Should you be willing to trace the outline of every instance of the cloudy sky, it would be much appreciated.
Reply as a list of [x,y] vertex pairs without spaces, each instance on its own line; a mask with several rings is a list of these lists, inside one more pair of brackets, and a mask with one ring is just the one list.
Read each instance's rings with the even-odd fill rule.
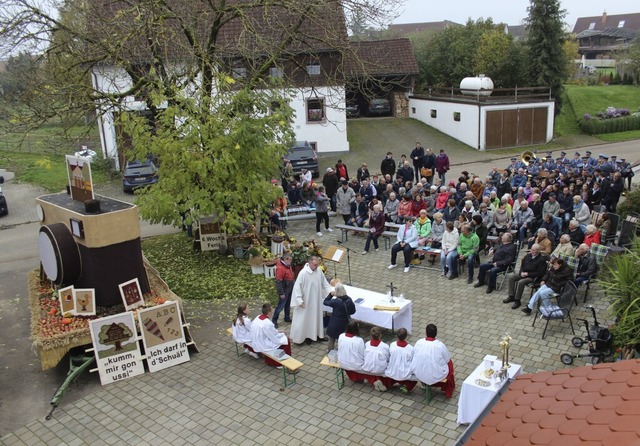
[[[518,25],[527,15],[527,8],[530,4],[530,0],[490,0],[486,1],[470,0],[436,1],[432,0],[406,0],[404,7],[404,13],[392,23],[403,23],[426,22],[449,20],[462,24],[466,23],[468,18],[474,19],[491,17],[494,22],[502,22],[511,25]],[[640,2],[636,0],[618,0],[607,2],[591,0],[561,0],[561,7],[567,11],[566,21],[572,30],[578,17],[600,16],[606,9],[607,14],[611,15],[629,13],[640,13]]]

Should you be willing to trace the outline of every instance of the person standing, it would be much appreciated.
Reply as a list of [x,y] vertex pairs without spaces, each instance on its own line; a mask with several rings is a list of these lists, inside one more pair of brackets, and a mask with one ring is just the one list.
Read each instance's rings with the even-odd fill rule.
[[[437,159],[431,148],[427,148],[424,155],[421,168],[428,169],[431,171],[431,175],[426,175],[425,177],[430,185],[433,183],[433,180],[436,169],[436,163]],[[422,176],[422,173],[419,174]]]
[[[271,304],[265,303],[262,307],[261,315],[255,318],[251,325],[250,334],[251,332],[251,342],[253,350],[257,353],[279,349],[283,350],[286,354],[291,355],[291,343],[288,337],[282,332],[278,332],[275,327],[270,318],[273,311]],[[278,368],[283,368],[278,363],[264,354],[265,364]]]
[[443,149],[441,149],[436,159],[436,172],[437,172],[442,184],[446,184],[446,173],[450,168],[450,162],[448,157]]
[[[423,164],[423,158],[425,154],[425,150],[419,141],[416,144],[415,148],[411,151],[410,156],[412,160],[414,168],[415,174],[416,182],[420,180],[420,170]],[[408,178],[404,177],[404,181],[409,181],[414,177]]]
[[279,299],[277,306],[274,313],[272,321],[276,329],[278,328],[278,317],[284,308],[284,322],[291,322],[290,311],[291,296],[292,294],[294,282],[294,276],[292,266],[292,255],[289,253],[284,253],[276,265],[275,279],[276,281],[276,289]]
[[396,171],[396,163],[393,157],[392,152],[388,151],[386,157],[382,160],[380,168],[383,176],[389,175],[393,177]]
[[344,179],[345,180],[341,180],[341,186],[338,190],[336,194],[336,212],[342,216],[345,224],[347,224],[351,217],[351,205],[354,201],[355,203],[356,195],[355,191],[351,188],[349,186],[348,180]]
[[341,283],[337,283],[335,287],[334,295],[330,294],[324,300],[323,305],[333,308],[327,329],[327,334],[328,340],[327,351],[329,352],[334,349],[336,341],[341,334],[345,333],[346,327],[350,320],[350,316],[356,313],[356,308],[354,302],[348,295],[344,287]]
[[320,237],[324,235],[320,230],[320,223],[324,220],[325,229],[329,232],[334,232],[329,226],[329,218],[328,214],[330,198],[326,195],[324,186],[319,186],[318,191],[315,202],[316,222],[316,235]]
[[369,171],[366,163],[362,163],[361,167],[357,169],[357,180],[361,183],[366,179],[370,179],[370,173]]
[[372,212],[370,212],[369,221],[369,231],[365,244],[364,250],[361,254],[365,255],[368,253],[370,246],[371,241],[373,241],[374,246],[376,253],[379,249],[378,238],[384,232],[385,224],[385,215],[382,211],[382,205],[378,203],[374,205]]
[[327,196],[329,197],[332,211],[336,212],[336,194],[340,183],[338,178],[334,170],[330,166],[323,177],[322,183],[325,188]]
[[321,259],[317,256],[311,256],[308,262],[299,274],[295,282],[292,294],[291,305],[293,309],[293,319],[290,331],[290,337],[294,343],[301,344],[308,339],[308,343],[318,340],[325,340],[322,316],[322,307],[324,298],[330,294],[332,290],[321,269],[319,268]]
[[343,163],[341,159],[339,159],[336,164],[335,167],[336,175],[340,180],[344,179],[349,180],[348,170],[346,165]]
[[[445,344],[436,338],[437,334],[437,327],[433,324],[426,325],[426,337],[417,341],[414,347],[414,354],[412,359],[411,368],[413,373],[419,381],[427,385],[441,388],[445,394],[447,398],[451,398],[455,387],[453,364],[451,360],[451,356]],[[447,382],[442,382],[445,378]]]

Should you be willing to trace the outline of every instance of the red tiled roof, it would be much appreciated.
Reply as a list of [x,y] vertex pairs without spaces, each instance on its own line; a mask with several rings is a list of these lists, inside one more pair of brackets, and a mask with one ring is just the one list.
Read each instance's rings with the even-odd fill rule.
[[578,18],[573,29],[573,34],[578,34],[589,29],[591,24],[595,24],[593,29],[598,30],[603,30],[606,28],[618,28],[621,21],[625,21],[623,28],[634,31],[640,31],[640,13],[631,13],[629,14],[623,14],[611,15],[603,14],[602,16],[582,17]]
[[551,446],[594,445],[628,446],[640,444],[640,360],[628,360],[619,362],[519,376],[470,437],[467,446],[508,446],[547,445]]
[[345,71],[348,76],[359,76],[357,75],[378,76],[417,75],[419,71],[417,63],[411,47],[409,39],[405,38],[397,39],[371,41],[358,41],[350,43],[350,48],[353,54],[345,55]]

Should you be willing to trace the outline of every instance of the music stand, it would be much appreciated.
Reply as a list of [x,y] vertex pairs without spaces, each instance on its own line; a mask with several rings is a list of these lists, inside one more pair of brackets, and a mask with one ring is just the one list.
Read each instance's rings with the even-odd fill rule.
[[348,266],[349,283],[347,284],[351,285],[351,281],[350,260],[348,252],[348,248],[339,246],[332,245],[328,247],[326,251],[323,254],[323,259],[329,261],[333,262],[334,266],[334,278],[337,278],[337,268],[336,264],[341,263],[344,258],[346,253]]

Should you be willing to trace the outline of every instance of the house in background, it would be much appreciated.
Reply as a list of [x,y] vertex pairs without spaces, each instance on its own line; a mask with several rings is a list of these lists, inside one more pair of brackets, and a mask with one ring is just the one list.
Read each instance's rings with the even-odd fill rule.
[[358,105],[361,112],[366,113],[369,100],[376,98],[388,99],[391,105],[391,115],[397,117],[408,117],[408,97],[412,92],[419,74],[418,66],[408,38],[373,41],[359,41],[350,43],[350,56],[345,59],[345,72],[347,105]]
[[640,13],[609,15],[605,11],[602,16],[584,17],[578,18],[572,32],[576,35],[579,45],[578,51],[582,58],[582,66],[615,67],[615,52],[626,49],[634,39],[640,29]]
[[441,31],[450,27],[459,26],[465,26],[445,19],[444,21],[432,22],[409,23],[403,24],[391,24],[388,26],[388,30],[393,36],[404,37],[417,33],[421,33],[427,31]]
[[[296,40],[283,51],[283,56],[273,63],[265,77],[286,78],[286,89],[292,94],[291,105],[295,112],[293,127],[297,140],[307,140],[319,152],[349,151],[346,129],[344,69],[342,59],[349,47],[345,17],[340,3],[336,1],[333,8],[325,7],[314,17],[304,18],[308,22],[301,27],[300,40]],[[255,31],[244,29],[242,23],[237,19],[225,23],[221,28],[216,43],[222,69],[239,82],[251,75],[253,68],[264,62],[265,55],[282,43],[283,36],[287,36],[291,24],[296,22],[295,9],[279,10],[272,8],[261,10],[255,9],[248,11]],[[135,143],[116,123],[117,113],[135,113],[141,115],[150,115],[143,97],[132,96],[126,98],[118,109],[104,108],[98,103],[98,120],[103,156],[118,160],[118,166],[124,166],[126,149]],[[92,67],[92,81],[95,89],[103,93],[125,92],[133,86],[133,80],[122,66],[102,62]],[[131,44],[131,65],[150,66],[151,52],[143,38]],[[178,49],[184,42],[171,43],[163,41],[163,49],[175,65],[166,67],[169,72],[180,70],[183,58]],[[195,21],[202,20],[203,26],[195,25],[194,29],[201,31],[203,35],[197,37],[202,41],[205,37],[208,19],[185,8],[183,14]],[[253,56],[247,59],[237,48],[255,45],[247,52]],[[184,89],[196,88],[198,85],[189,85]],[[185,38],[179,32],[176,39]]]

